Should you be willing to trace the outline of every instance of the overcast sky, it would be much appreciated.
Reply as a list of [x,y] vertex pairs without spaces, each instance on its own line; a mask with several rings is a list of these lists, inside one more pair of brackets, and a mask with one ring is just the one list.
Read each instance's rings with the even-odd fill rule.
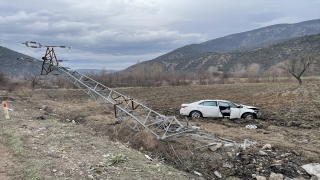
[[61,65],[75,69],[82,68],[98,69],[102,68],[118,70],[124,69],[136,63],[152,59],[188,44],[199,43],[236,33],[247,31],[271,25],[283,23],[294,23],[316,19],[320,19],[320,0],[0,0],[0,45],[39,59],[44,55],[46,48],[30,49],[21,43],[27,41],[35,41],[45,45],[70,46],[71,50],[55,48],[58,59],[69,60]]

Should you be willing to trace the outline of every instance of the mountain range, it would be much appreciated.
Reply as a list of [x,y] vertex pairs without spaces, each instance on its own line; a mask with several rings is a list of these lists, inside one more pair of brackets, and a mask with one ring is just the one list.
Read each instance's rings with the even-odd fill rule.
[[[265,27],[245,32],[238,33],[215,39],[198,44],[192,44],[184,46],[151,60],[145,61],[127,68],[123,72],[130,72],[134,71],[135,67],[141,64],[148,66],[153,66],[154,64],[161,65],[165,72],[188,72],[211,71],[229,71],[235,66],[240,64],[244,66],[248,66],[254,63],[259,64],[262,69],[267,69],[285,60],[303,53],[311,53],[315,54],[320,53],[320,19],[319,19],[292,24],[279,24]],[[39,75],[41,70],[41,63],[32,62],[32,57],[20,53],[0,46],[0,71],[9,77],[24,77],[34,75]],[[84,70],[88,72],[95,72],[90,70]]]
[[5,76],[11,78],[16,78],[20,79],[31,76],[40,75],[41,71],[42,64],[33,60],[34,58],[18,52],[12,50],[4,47],[0,46],[0,72],[4,73]]
[[[165,72],[180,72],[178,71],[195,72],[202,70],[218,69],[221,70],[228,70],[236,63],[240,63],[246,65],[253,63],[262,64],[263,68],[268,68],[279,62],[301,53],[318,53],[319,35],[315,35],[320,33],[320,19],[291,24],[279,24],[265,27],[245,32],[234,34],[197,44],[191,44],[174,50],[168,53],[151,60],[142,62],[141,64],[151,65],[155,63],[161,64]],[[125,71],[132,71],[136,65],[127,68]]]

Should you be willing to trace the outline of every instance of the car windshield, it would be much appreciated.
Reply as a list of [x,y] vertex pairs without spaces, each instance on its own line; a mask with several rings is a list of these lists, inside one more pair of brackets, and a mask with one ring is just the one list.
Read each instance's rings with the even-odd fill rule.
[[238,106],[234,103],[230,101],[228,103],[231,108],[237,108]]

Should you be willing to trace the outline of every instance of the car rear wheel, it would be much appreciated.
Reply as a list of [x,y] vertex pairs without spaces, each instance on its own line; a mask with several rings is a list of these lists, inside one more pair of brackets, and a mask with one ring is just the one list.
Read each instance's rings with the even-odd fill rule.
[[201,112],[197,111],[192,111],[190,114],[191,117],[194,118],[200,118],[202,116]]
[[246,113],[242,116],[246,119],[249,120],[253,120],[254,119],[254,115],[251,113]]

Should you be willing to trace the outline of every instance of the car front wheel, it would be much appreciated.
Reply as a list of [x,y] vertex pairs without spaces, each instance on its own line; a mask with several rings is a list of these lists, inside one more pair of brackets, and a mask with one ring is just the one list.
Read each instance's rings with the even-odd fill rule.
[[202,116],[201,112],[197,111],[192,111],[190,115],[192,118],[200,118]]
[[248,120],[253,120],[254,119],[254,115],[251,113],[247,113],[243,115],[244,118]]

